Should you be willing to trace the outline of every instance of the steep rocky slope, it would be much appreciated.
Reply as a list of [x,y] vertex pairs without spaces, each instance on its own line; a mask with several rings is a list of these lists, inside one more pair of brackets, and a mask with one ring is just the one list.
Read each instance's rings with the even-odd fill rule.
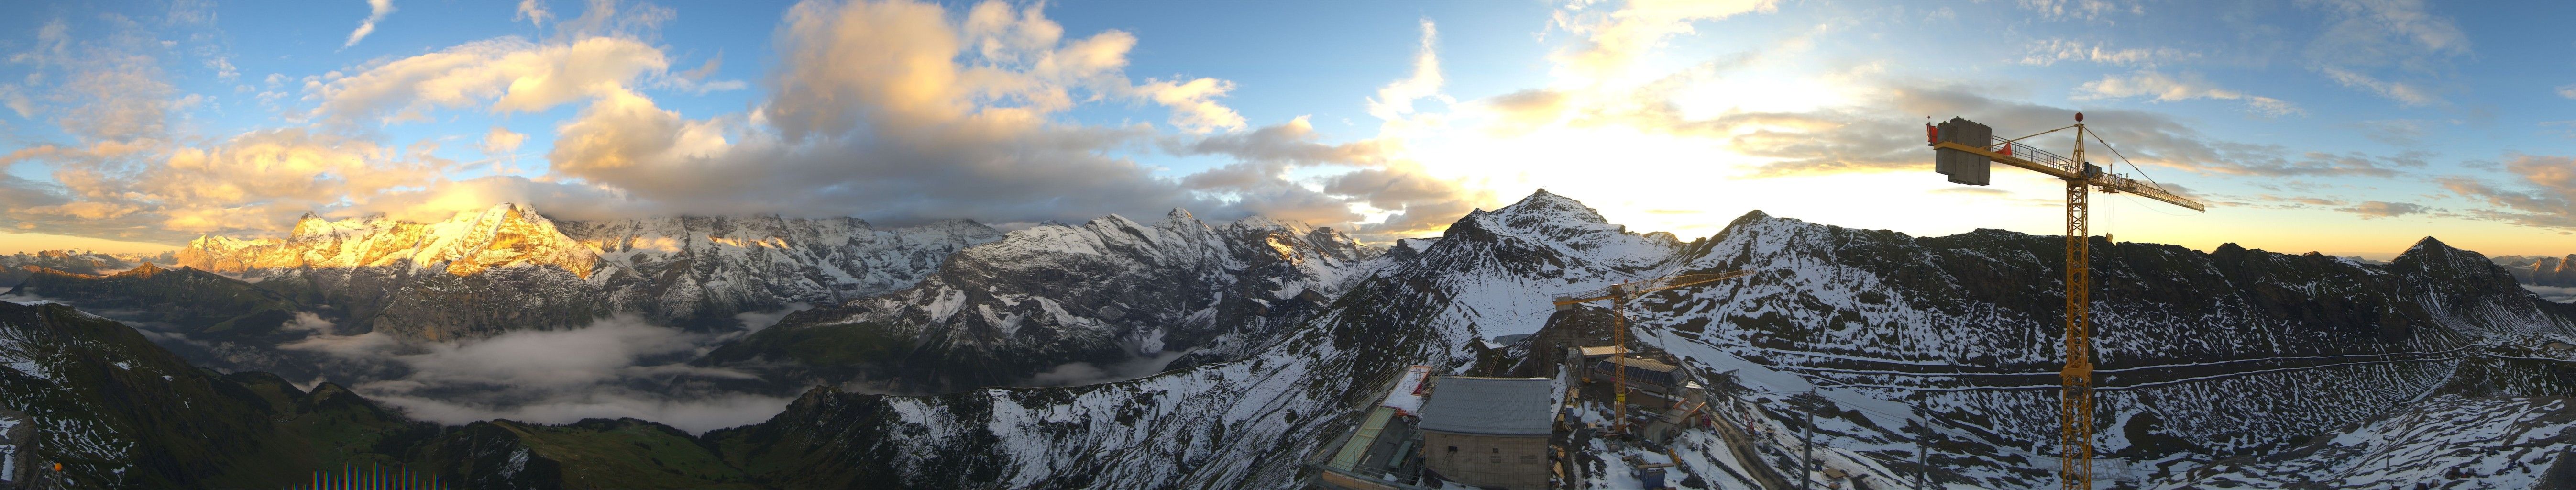
[[1376,252],[1335,231],[1255,217],[1213,227],[1178,209],[1160,221],[1146,225],[1114,214],[1076,226],[1047,225],[1009,233],[1003,240],[964,249],[949,257],[949,264],[914,288],[791,314],[777,325],[710,353],[703,363],[768,373],[771,381],[789,381],[791,386],[857,381],[895,390],[942,392],[971,387],[1013,384],[1066,363],[1150,363],[1188,353],[1198,355],[1179,364],[1238,358],[1279,338],[1287,327],[1304,320],[1370,268]]
[[118,323],[58,304],[23,305],[0,301],[0,407],[25,413],[34,435],[30,447],[14,448],[15,455],[40,463],[62,463],[64,472],[48,477],[73,487],[142,487],[157,488],[278,486],[303,480],[322,467],[388,463],[395,460],[379,451],[429,437],[435,427],[408,422],[334,385],[322,385],[306,393],[273,376],[257,373],[224,375],[195,368]]

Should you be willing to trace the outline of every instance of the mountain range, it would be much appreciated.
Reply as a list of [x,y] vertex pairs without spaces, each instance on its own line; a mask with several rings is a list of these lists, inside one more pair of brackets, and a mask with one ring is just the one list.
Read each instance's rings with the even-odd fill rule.
[[2542,286],[2565,287],[2576,287],[2576,254],[2571,254],[2565,257],[2527,256],[2501,256],[2494,259],[2499,265],[2504,267],[2523,283]]
[[[1724,406],[1775,436],[1812,428],[1824,459],[1878,482],[1912,482],[1916,447],[1933,447],[1932,482],[2002,488],[2052,485],[2063,238],[1988,230],[1935,238],[1838,227],[1750,212],[1705,239],[1626,231],[1575,200],[1542,191],[1506,207],[1463,215],[1441,236],[1370,247],[1332,230],[1256,218],[1211,225],[1179,210],[1151,224],[1116,216],[1004,233],[964,221],[878,231],[857,220],[686,218],[608,222],[551,221],[522,206],[503,206],[440,223],[305,219],[286,240],[200,239],[174,257],[178,265],[32,271],[12,294],[78,304],[0,305],[0,401],[45,429],[25,455],[65,463],[73,480],[109,486],[284,485],[340,465],[375,464],[478,487],[1283,487],[1409,364],[1458,374],[1530,374],[1567,346],[1597,343],[1606,317],[1598,309],[1555,310],[1551,297],[1671,274],[1748,270],[1748,277],[1637,298],[1628,313],[1638,342],[1744,389]],[[2540,300],[2495,260],[2427,238],[2386,264],[2222,246],[2210,251],[2096,239],[2093,258],[2101,449],[2113,462],[2102,479],[2140,486],[2324,485],[2533,487],[2575,475],[2576,430],[2563,409],[2576,384],[2576,307]],[[186,361],[242,367],[291,339],[380,332],[414,342],[468,342],[518,331],[569,328],[621,313],[712,336],[691,368],[753,374],[737,389],[797,393],[781,412],[760,423],[693,434],[648,421],[421,423],[334,382],[301,387],[274,375],[194,369]],[[1715,433],[1693,428],[1671,445],[1686,481],[1730,489],[1753,485]],[[1752,461],[1786,462],[1801,454],[1794,439],[1761,438]],[[2440,428],[2472,423],[2514,435],[2506,439],[2442,436]],[[1146,365],[1133,375],[1064,376],[1072,366]],[[154,335],[233,346],[184,359],[161,347],[193,345]],[[790,311],[773,326],[740,325],[744,313]],[[257,457],[279,462],[254,471],[233,466]],[[1822,404],[1793,403],[1790,395],[1813,392]],[[178,441],[198,432],[229,440]]]

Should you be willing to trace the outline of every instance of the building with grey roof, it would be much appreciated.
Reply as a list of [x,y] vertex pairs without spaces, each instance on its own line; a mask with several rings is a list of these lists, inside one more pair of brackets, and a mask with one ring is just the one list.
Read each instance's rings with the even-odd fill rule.
[[1553,431],[1555,410],[1553,382],[1546,378],[1495,378],[1447,376],[1438,377],[1422,407],[1419,430],[1423,436],[1424,467],[1442,479],[1485,488],[1541,488],[1549,486],[1548,440]]

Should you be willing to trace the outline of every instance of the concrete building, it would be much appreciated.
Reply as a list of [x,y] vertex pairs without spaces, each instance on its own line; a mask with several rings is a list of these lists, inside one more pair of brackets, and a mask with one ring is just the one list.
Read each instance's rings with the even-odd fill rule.
[[1547,452],[1555,415],[1552,382],[1546,378],[1497,378],[1446,376],[1438,378],[1422,407],[1419,428],[1422,438],[1423,467],[1444,480],[1485,488],[1546,488],[1550,483],[1550,461]]

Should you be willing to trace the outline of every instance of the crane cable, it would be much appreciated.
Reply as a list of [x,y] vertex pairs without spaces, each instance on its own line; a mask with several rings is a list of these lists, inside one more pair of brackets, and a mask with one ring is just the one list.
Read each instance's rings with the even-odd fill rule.
[[[2098,134],[2093,134],[2093,138],[2105,148],[2113,152],[2116,157],[2136,171],[2142,179],[2159,188],[2164,186],[2145,173],[2142,167],[2138,166],[2106,141],[2099,138]],[[2148,208],[2150,211],[2169,216],[2189,216],[2189,214],[2174,214],[2152,207],[2137,203],[2134,197],[2124,196],[2123,201],[2144,208]]]

